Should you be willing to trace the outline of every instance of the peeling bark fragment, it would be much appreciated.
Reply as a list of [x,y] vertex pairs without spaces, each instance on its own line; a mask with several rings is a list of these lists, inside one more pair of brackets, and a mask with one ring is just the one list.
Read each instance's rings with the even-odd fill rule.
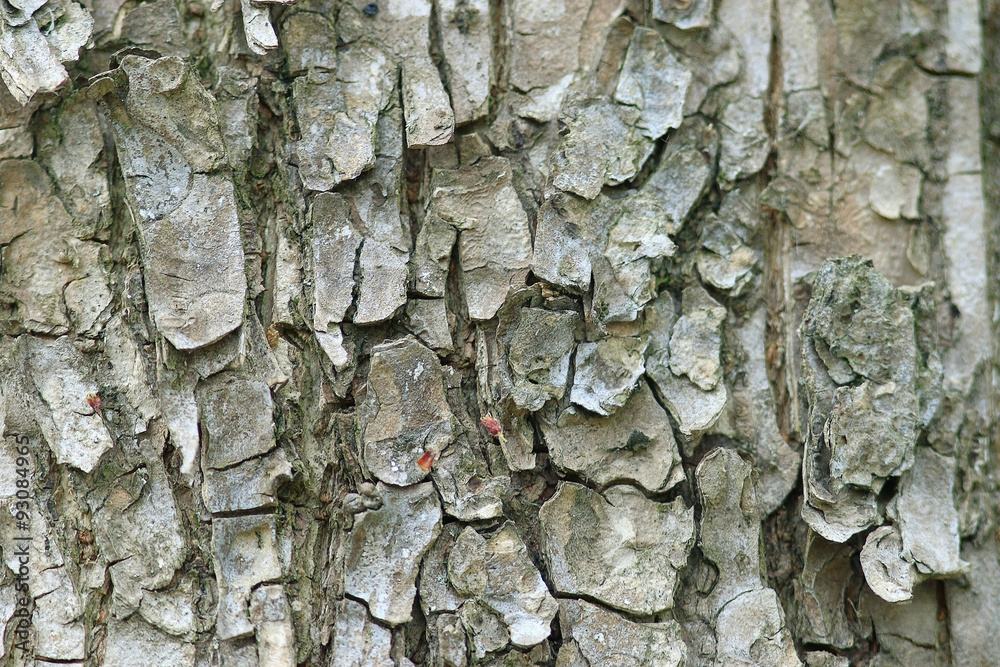
[[704,457],[695,472],[702,511],[698,542],[706,559],[715,565],[719,576],[702,603],[696,603],[700,616],[714,620],[716,635],[715,666],[724,667],[731,665],[760,666],[769,665],[800,666],[790,634],[784,626],[784,613],[775,591],[764,586],[760,544],[761,530],[753,467],[734,451],[717,448]]
[[136,218],[142,252],[146,293],[153,320],[162,335],[178,349],[189,350],[211,344],[241,325],[246,287],[242,244],[232,181],[221,170],[227,163],[214,100],[180,58],[149,59],[131,55],[123,58],[120,70],[111,75],[122,82],[116,85],[109,77],[94,84],[95,95],[104,93],[103,100],[111,118],[130,205]]
[[618,185],[634,177],[653,151],[649,129],[643,127],[641,132],[637,126],[642,116],[635,108],[619,106],[603,100],[575,100],[564,105],[560,114],[560,120],[568,129],[568,133],[551,157],[552,184],[561,189],[592,200],[599,195],[604,185]]
[[86,631],[83,620],[83,606],[68,577],[64,574],[64,584],[55,590],[44,595],[35,597],[31,625],[34,635],[32,646],[35,656],[47,658],[56,661],[81,660],[85,659]]
[[953,499],[956,463],[954,458],[943,456],[926,447],[916,449],[914,466],[902,475],[898,494],[888,509],[888,515],[897,522],[901,535],[903,551],[908,560],[912,560],[920,574],[930,576],[954,576],[965,572],[970,566],[959,558],[960,541],[958,516]]
[[62,62],[77,61],[79,49],[87,43],[93,30],[94,21],[89,11],[76,2],[49,2],[48,12],[38,11],[44,3],[27,2],[22,6],[6,5],[0,17],[0,37],[5,45],[0,51],[0,77],[10,93],[22,105],[26,105],[35,94],[55,91],[69,76]]
[[[852,558],[856,552],[854,548],[826,540],[810,530],[807,538],[802,571],[799,581],[801,587],[799,597],[802,603],[798,611],[796,636],[801,637],[803,642],[847,649],[853,646],[856,640],[845,611],[845,602],[848,598],[853,572]],[[862,565],[865,557],[862,553]]]
[[456,228],[431,211],[426,215],[416,238],[415,248],[411,262],[411,279],[414,291],[428,297],[444,297],[452,251],[458,234]]
[[492,76],[492,42],[489,4],[487,0],[439,0],[437,8],[437,24],[441,34],[452,105],[455,113],[455,124],[459,125],[480,119],[485,115]]
[[553,284],[583,292],[590,291],[592,270],[591,257],[592,249],[601,237],[600,230],[584,222],[589,207],[573,196],[563,193],[555,193],[543,203],[537,214],[536,229],[532,268],[533,273],[541,279]]
[[331,646],[331,667],[395,667],[395,663],[390,656],[392,636],[389,630],[371,620],[363,605],[350,599],[344,599],[335,603],[336,619]]
[[724,185],[754,174],[762,168],[771,148],[771,141],[764,122],[765,98],[770,78],[770,49],[772,41],[771,21],[761,19],[770,15],[771,5],[767,0],[721,0],[717,10],[719,22],[731,31],[740,49],[743,67],[738,84],[722,90],[720,126],[719,132],[721,141],[718,180]]
[[313,259],[314,329],[327,333],[329,325],[342,323],[353,300],[355,259],[363,239],[352,223],[349,203],[342,194],[322,193],[316,197],[310,210],[310,218],[313,228]]
[[621,665],[625,667],[679,667],[687,662],[687,647],[682,637],[680,625],[672,619],[657,623],[637,623],[583,600],[564,599],[559,602],[563,643],[557,661],[558,665],[573,664],[570,660],[566,660],[563,654],[577,651],[586,662],[582,663],[585,667],[596,667],[602,665]]
[[160,589],[170,584],[177,569],[183,565],[188,548],[181,531],[180,517],[163,464],[154,459],[148,466],[117,478],[100,506],[94,508],[94,535],[101,554],[110,563],[109,570],[114,589],[114,602],[125,615],[139,608],[145,590]]
[[574,333],[580,322],[579,314],[572,311],[553,311],[537,308],[524,308],[519,310],[517,324],[509,334],[507,355],[514,377],[512,396],[515,404],[520,408],[535,411],[540,409],[548,399],[561,399],[565,392],[569,370],[571,354],[575,346]]
[[259,99],[256,89],[258,79],[235,67],[225,66],[219,68],[217,95],[220,123],[230,165],[236,174],[245,174],[251,158],[251,152],[256,144]]
[[452,336],[449,326],[448,313],[444,299],[410,299],[407,306],[407,313],[410,331],[426,344],[439,353],[452,351],[453,347]]
[[270,389],[265,382],[250,379],[241,373],[226,370],[200,382],[197,391],[202,420],[205,464],[207,468],[223,469],[272,450],[275,446],[274,427],[272,418],[273,404]]
[[39,163],[29,160],[3,160],[0,165],[0,238],[4,239],[3,260],[0,273],[6,298],[16,305],[11,317],[28,331],[60,336],[75,328],[81,334],[97,334],[107,317],[106,310],[112,299],[105,280],[103,248],[100,244],[79,240],[77,236],[90,236],[84,229],[78,229],[59,199],[53,195],[54,184]]
[[435,667],[467,667],[467,655],[466,640],[462,622],[456,614],[441,614],[428,620],[428,641],[429,663]]
[[383,501],[382,508],[365,512],[356,522],[350,535],[346,564],[345,592],[367,602],[371,615],[394,626],[409,621],[416,592],[415,584],[420,563],[425,553],[440,531],[441,510],[433,485],[426,483],[402,488],[392,487],[379,483],[376,491]]
[[389,104],[395,85],[396,68],[386,52],[366,39],[337,52],[337,66],[335,72],[311,68],[307,76],[297,78],[293,85],[295,107],[302,138],[297,144],[300,174],[306,189],[324,191],[329,190],[343,181],[353,179],[374,164],[376,128],[379,115]]
[[559,608],[546,586],[512,523],[507,522],[496,535],[487,540],[469,526],[462,532],[448,557],[448,579],[460,594],[474,598],[500,615],[513,644],[520,647],[528,647],[539,643],[549,636],[551,622]]
[[[513,185],[511,163],[503,157],[482,158],[476,164],[453,170],[435,170],[432,180],[428,220],[436,216],[459,231],[459,253],[462,269],[462,279],[470,317],[474,320],[489,320],[495,315],[511,287],[523,282],[531,263],[531,250],[528,220]],[[444,250],[444,243],[434,247]],[[416,280],[422,280],[419,272]]]
[[761,305],[735,330],[746,361],[739,373],[741,381],[733,383],[726,413],[712,429],[741,442],[741,450],[750,454],[759,477],[759,502],[763,515],[769,515],[779,507],[797,482],[801,468],[801,454],[793,449],[783,436],[777,424],[775,403],[766,368],[765,308]]
[[543,413],[540,425],[553,462],[560,468],[580,473],[600,487],[627,481],[634,483],[651,492],[665,491],[684,478],[680,456],[666,413],[656,402],[648,385],[640,381],[638,388],[625,405],[609,417],[596,417],[571,406],[560,413],[554,408]]
[[270,667],[295,667],[294,633],[290,608],[282,585],[271,585],[258,588],[251,593],[250,608],[250,615],[254,624],[258,657],[260,665]]
[[681,497],[669,504],[656,503],[645,498],[639,491],[627,486],[615,486],[600,494],[576,483],[561,482],[555,495],[542,506],[539,514],[550,578],[557,592],[570,595],[587,595],[618,609],[638,614],[654,614],[673,608],[678,569],[684,566],[694,539],[694,509],[686,507]]
[[716,667],[800,667],[802,663],[798,659],[792,639],[785,626],[780,602],[773,589],[766,588],[745,593],[726,605],[719,614],[716,624],[718,651],[715,663]]
[[108,168],[104,153],[105,146],[96,104],[80,94],[70,98],[58,108],[58,119],[50,117],[49,122],[57,122],[62,132],[58,137],[40,136],[37,147],[39,158],[58,185],[58,191],[70,217],[75,234],[81,238],[91,237],[107,222],[110,215],[110,187],[108,183]]
[[241,0],[241,13],[243,20],[244,35],[246,39],[247,45],[252,52],[258,55],[266,55],[268,51],[278,47],[278,38],[270,21],[269,10],[266,5],[248,0]]
[[344,30],[345,25],[354,27],[360,35],[364,31],[386,48],[393,49],[395,58],[401,66],[401,90],[406,128],[407,148],[419,148],[444,144],[451,140],[455,122],[448,95],[444,88],[438,71],[430,56],[430,26],[431,0],[384,0],[378,7],[377,18],[362,17],[359,11],[368,4],[366,0],[355,0],[341,9],[339,16],[340,37],[346,41],[353,41],[352,29]]
[[195,667],[197,647],[191,643],[164,633],[134,617],[125,621],[110,619],[102,664],[111,667],[129,667],[139,664],[147,664],[152,656],[156,657],[157,664],[163,667]]
[[610,337],[594,343],[584,342],[577,346],[574,383],[571,393],[572,402],[600,415],[610,415],[626,403],[645,369],[644,358],[647,341],[637,337]]
[[153,626],[175,636],[190,637],[196,630],[196,614],[194,589],[198,575],[188,572],[174,590],[162,591],[146,591],[143,596],[143,601],[139,609],[139,615]]
[[684,121],[678,129],[667,141],[663,155],[658,166],[640,191],[640,196],[653,200],[662,210],[666,217],[665,230],[668,234],[676,234],[680,230],[694,206],[706,191],[711,181],[718,145],[718,136],[714,126],[708,124],[698,116]]
[[448,576],[448,558],[463,528],[460,523],[452,522],[443,525],[440,533],[428,550],[422,562],[419,581],[420,600],[421,608],[425,616],[429,617],[433,614],[444,611],[456,612],[464,600],[453,587]]
[[670,368],[675,376],[686,376],[705,392],[712,390],[722,377],[719,355],[721,340],[720,327],[726,316],[725,308],[712,299],[700,285],[692,285],[684,290],[682,297],[682,315],[673,326],[670,341]]
[[904,556],[902,537],[897,526],[882,526],[871,532],[866,539],[865,544],[861,552],[860,559],[866,582],[874,593],[888,602],[903,602],[912,599],[912,590],[918,578],[916,570],[912,562]]
[[282,574],[276,543],[276,528],[273,514],[221,518],[217,517],[212,520],[212,543],[219,594],[219,601],[216,622],[216,633],[220,639],[230,639],[252,634],[254,629],[249,617],[248,602],[251,591],[260,583],[279,579]]
[[488,461],[467,443],[460,441],[435,461],[431,472],[436,486],[444,504],[445,513],[462,521],[477,521],[495,518],[503,514],[502,498],[507,494],[510,484],[509,475],[491,475]]
[[659,21],[672,24],[683,31],[695,28],[708,28],[712,23],[713,0],[652,0],[652,17]]
[[699,534],[699,545],[706,559],[718,568],[718,580],[712,590],[709,602],[710,615],[714,615],[727,604],[746,592],[763,589],[760,555],[760,527],[753,467],[733,450],[716,448],[703,458],[695,472],[699,497],[703,508]]
[[734,295],[739,295],[753,278],[753,270],[759,260],[759,251],[749,246],[748,239],[760,228],[759,200],[756,188],[751,185],[729,192],[720,207],[718,216],[710,214],[706,217],[700,238],[701,247],[695,254],[697,268],[702,280],[717,289],[728,290]]
[[468,637],[468,641],[471,646],[472,655],[475,660],[480,660],[489,654],[499,651],[507,647],[510,642],[509,634],[500,614],[478,599],[474,599],[464,602],[459,612],[459,617]]
[[427,471],[417,466],[417,462],[426,451],[439,456],[453,439],[454,417],[445,398],[443,374],[438,356],[411,337],[378,345],[372,349],[367,398],[358,412],[365,463],[373,475],[390,484],[405,485],[418,482],[426,477]]
[[292,468],[283,450],[278,449],[274,454],[261,458],[251,460],[222,471],[205,468],[202,490],[203,499],[208,510],[213,513],[264,508],[275,505],[275,490],[280,481],[291,479]]
[[64,337],[49,342],[29,336],[19,338],[19,354],[27,374],[39,395],[40,401],[35,402],[35,419],[58,463],[72,466],[86,473],[92,472],[105,452],[114,446],[103,420],[87,402],[87,394],[97,392],[97,384],[83,375],[89,365],[75,345]]
[[800,331],[803,341],[802,374],[810,410],[804,477],[807,498],[802,514],[811,527],[826,538],[840,542],[874,521],[875,495],[888,477],[898,475],[912,465],[917,429],[917,349],[914,334],[914,317],[906,298],[873,269],[871,261],[855,256],[828,261],[815,278],[811,300]]
[[629,47],[615,93],[615,100],[621,104],[632,106],[640,110],[640,115],[636,125],[645,136],[651,139],[657,139],[664,135],[669,129],[679,127],[683,118],[682,112],[687,90],[691,80],[691,72],[679,62],[664,40],[656,31],[645,28],[636,28]]

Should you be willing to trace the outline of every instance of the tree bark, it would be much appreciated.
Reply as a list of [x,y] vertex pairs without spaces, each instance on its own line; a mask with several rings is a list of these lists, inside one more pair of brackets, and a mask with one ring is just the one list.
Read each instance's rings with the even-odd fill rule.
[[997,525],[997,214],[1000,197],[1000,7],[995,1],[735,0],[320,0],[149,2],[50,0],[0,9],[0,431],[0,552],[0,665],[467,666],[994,665],[1000,652],[1000,550]]

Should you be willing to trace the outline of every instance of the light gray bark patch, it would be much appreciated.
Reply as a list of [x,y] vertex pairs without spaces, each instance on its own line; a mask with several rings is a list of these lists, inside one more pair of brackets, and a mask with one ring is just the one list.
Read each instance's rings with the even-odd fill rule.
[[341,7],[338,17],[339,38],[350,43],[363,35],[390,50],[400,67],[401,91],[405,120],[407,148],[420,148],[444,144],[451,140],[455,122],[451,105],[437,69],[430,55],[430,26],[431,0],[383,0],[378,5],[378,15],[362,15],[361,11],[368,3],[357,0]]
[[509,6],[509,14],[505,19],[508,26],[510,61],[508,79],[513,88],[524,93],[524,99],[519,101],[518,113],[538,121],[549,121],[555,117],[580,63],[581,32],[593,4],[592,0],[571,0],[560,3],[539,3],[532,0],[518,0]]
[[856,256],[829,260],[815,276],[811,298],[799,333],[803,340],[802,374],[810,410],[804,476],[807,497],[802,514],[813,529],[833,541],[841,541],[874,522],[874,498],[888,477],[899,475],[913,465],[913,450],[918,428],[918,400],[916,392],[918,366],[913,314],[907,299],[875,271],[870,260]]
[[665,491],[684,478],[680,456],[666,413],[654,399],[652,391],[645,382],[640,382],[638,388],[625,405],[609,417],[598,417],[571,406],[560,412],[558,408],[546,409],[542,414],[540,426],[554,464],[560,468],[577,472],[601,487],[617,482],[632,482],[651,492]]
[[494,611],[501,617],[512,644],[522,647],[532,646],[541,642],[549,636],[551,622],[559,608],[528,554],[526,547],[512,523],[506,522],[498,534],[486,539],[469,526],[460,534],[448,558],[448,579],[459,594],[474,598]]
[[440,533],[428,550],[422,562],[419,580],[420,602],[423,613],[428,617],[439,612],[456,612],[460,607],[464,599],[454,588],[449,579],[448,570],[448,559],[463,528],[462,524],[455,522],[444,524]]
[[670,369],[670,336],[678,319],[677,308],[674,298],[668,291],[664,291],[645,308],[645,326],[648,332],[648,343],[645,363],[647,376],[652,380],[657,393],[676,422],[681,433],[690,436],[699,434],[712,427],[719,418],[728,403],[728,393],[724,382],[718,382],[710,392],[705,392],[688,379],[675,376]]
[[283,575],[278,554],[275,519],[273,513],[225,518],[215,517],[212,522],[212,545],[219,598],[216,620],[216,635],[223,640],[246,636],[253,633],[254,627],[250,620],[248,606],[250,593],[259,583],[278,580]]
[[156,656],[156,662],[163,667],[195,667],[197,648],[194,644],[172,636],[150,626],[136,616],[126,620],[111,619],[108,628],[103,664],[109,667],[129,667],[139,664],[147,664],[151,656]]
[[955,483],[956,463],[954,458],[941,455],[927,447],[917,447],[914,465],[902,475],[898,494],[888,509],[888,515],[897,522],[901,533],[903,553],[914,563],[918,572],[925,576],[955,576],[968,570],[968,564],[960,559],[959,517],[953,501]]
[[440,353],[450,352],[453,348],[452,334],[449,325],[449,318],[445,299],[409,299],[407,306],[408,329],[428,346]]
[[493,72],[490,6],[488,0],[438,0],[436,17],[438,29],[441,35],[452,105],[454,109],[456,126],[477,120],[485,115]]
[[353,600],[344,599],[334,603],[336,620],[331,641],[331,667],[358,667],[362,665],[374,667],[395,667],[396,663],[390,656],[392,636],[389,630],[372,621],[363,605]]
[[465,630],[474,660],[481,660],[491,653],[495,653],[508,647],[510,642],[509,634],[500,614],[478,599],[472,599],[465,602],[459,611],[459,618]]
[[594,343],[586,342],[577,345],[574,382],[571,392],[571,402],[599,415],[607,416],[613,413],[626,403],[645,369],[644,355],[648,341],[639,337],[621,337],[613,336]]
[[711,182],[718,146],[718,135],[716,129],[698,116],[684,121],[674,134],[669,137],[659,164],[640,191],[640,196],[651,198],[661,207],[668,220],[665,228],[667,233],[676,234],[681,229],[692,209],[706,191]]
[[152,458],[148,466],[117,478],[100,506],[94,513],[95,538],[101,554],[110,563],[109,570],[114,589],[114,601],[121,614],[126,615],[139,607],[145,590],[164,588],[172,581],[175,571],[183,565],[187,552],[187,545],[181,532],[180,517],[163,464]]
[[310,211],[310,220],[312,224],[314,317],[313,322],[315,330],[326,332],[330,325],[342,322],[353,301],[355,264],[358,248],[362,241],[362,236],[354,227],[349,203],[342,194],[323,193],[314,198]]
[[434,216],[459,230],[459,252],[462,269],[462,280],[470,317],[474,320],[487,320],[493,317],[513,286],[522,284],[530,266],[532,253],[527,216],[514,189],[511,163],[506,158],[492,157],[479,160],[476,164],[453,170],[435,170],[431,181],[428,220]]
[[584,665],[626,665],[630,667],[678,667],[686,663],[688,656],[680,625],[672,619],[656,623],[638,623],[583,600],[564,599],[559,602],[563,644],[556,664],[564,665],[564,652],[572,653],[576,650],[585,661]]
[[54,184],[40,163],[30,160],[3,160],[0,165],[0,234],[5,244],[0,276],[14,306],[13,316],[27,331],[51,335],[63,335],[74,329],[83,335],[97,334],[107,318],[106,310],[111,300],[103,266],[107,259],[100,244],[79,239],[91,236],[86,225],[76,225],[60,200],[53,194]]
[[350,535],[346,560],[345,592],[367,602],[371,615],[393,626],[410,621],[416,590],[415,584],[421,559],[439,533],[442,514],[437,495],[432,484],[428,483],[399,488],[379,483],[376,491],[384,503],[380,509],[367,511],[358,518]]
[[518,309],[516,326],[508,330],[508,359],[514,377],[513,402],[520,408],[536,412],[550,399],[561,399],[565,393],[568,377],[571,354],[575,346],[574,334],[580,323],[580,315],[572,311],[552,311],[531,307]]
[[740,443],[740,449],[750,455],[759,476],[759,502],[763,515],[769,515],[781,505],[798,480],[801,470],[801,454],[789,445],[778,426],[775,405],[766,364],[765,309],[761,305],[734,330],[739,341],[733,352],[745,360],[737,378],[732,383],[727,409],[712,429]]
[[358,413],[365,464],[373,475],[390,484],[405,485],[422,481],[428,473],[417,464],[426,451],[438,457],[453,439],[454,417],[445,398],[442,369],[437,355],[410,337],[376,346],[372,350],[367,396]]
[[306,189],[324,191],[329,190],[343,181],[353,179],[374,165],[375,153],[376,125],[380,114],[388,106],[395,87],[396,66],[384,49],[364,39],[337,52],[336,70],[309,69],[307,76],[298,77],[293,84],[293,95],[301,136],[296,145],[301,178]]
[[676,376],[686,376],[703,391],[711,391],[721,379],[722,373],[720,362],[721,326],[726,316],[726,309],[708,295],[704,288],[697,284],[686,288],[682,295],[682,315],[673,326],[670,341],[670,370]]
[[35,419],[58,463],[72,466],[86,473],[92,472],[105,452],[113,447],[113,442],[102,417],[87,402],[88,394],[97,395],[97,382],[84,374],[90,364],[77,347],[66,337],[48,341],[29,336],[23,336],[19,339],[19,354],[30,382],[38,393],[35,403]]
[[636,28],[632,37],[615,93],[615,100],[619,103],[637,108],[641,112],[636,125],[643,134],[651,139],[658,139],[670,129],[679,127],[683,118],[682,111],[688,87],[692,77],[691,73],[677,58],[657,31],[645,28]]
[[907,558],[903,548],[902,537],[897,526],[882,526],[869,533],[860,555],[860,559],[866,582],[874,593],[884,600],[893,603],[909,601],[912,597],[912,590],[918,578],[914,564]]
[[478,521],[500,517],[503,513],[503,498],[509,493],[510,477],[504,474],[492,474],[488,462],[480,449],[461,438],[439,458],[433,462],[432,477],[444,504],[444,512],[463,521]]
[[292,468],[283,450],[279,450],[263,458],[256,458],[225,470],[205,469],[201,495],[209,512],[215,513],[272,507],[276,503],[275,492],[277,486],[281,481],[291,479]]
[[265,382],[251,379],[239,372],[225,371],[200,382],[196,392],[200,410],[205,443],[203,454],[205,467],[219,469],[226,468],[269,451],[275,447],[274,429],[272,416],[273,403],[269,387]]
[[254,625],[259,663],[270,667],[295,667],[294,629],[292,623],[291,610],[282,585],[269,585],[256,588],[251,595],[250,604],[250,616]]
[[699,544],[707,560],[714,564],[718,572],[717,580],[701,604],[701,615],[714,621],[717,643],[714,664],[718,667],[733,665],[775,665],[791,667],[800,665],[791,636],[785,626],[784,613],[775,590],[765,587],[762,577],[760,519],[753,466],[733,450],[716,448],[704,457],[695,471],[699,498],[703,509],[699,530]]
[[539,515],[550,579],[557,593],[589,596],[617,609],[647,615],[672,609],[678,570],[684,566],[694,541],[694,508],[687,508],[680,497],[668,505],[650,501],[633,487],[615,486],[600,494],[579,484],[561,482],[555,495],[542,506]]
[[435,665],[445,665],[451,667],[466,667],[468,658],[465,632],[459,616],[455,614],[441,614],[428,619],[428,630],[427,635],[430,664]]
[[695,28],[706,28],[712,25],[713,0],[652,0],[652,17],[659,21],[672,24],[682,30],[689,30]]
[[[68,79],[68,72],[62,63],[77,60],[79,49],[89,41],[95,23],[90,12],[79,4],[70,0],[55,1],[46,3],[30,0],[24,3],[6,4],[0,15],[0,36],[5,46],[0,51],[0,77],[10,93],[19,104],[26,105],[35,94],[53,92]],[[38,11],[47,4],[47,11]]]
[[137,223],[144,266],[144,281],[151,314],[159,332],[178,349],[191,350],[215,342],[241,324],[246,286],[243,251],[234,191],[230,177],[220,170],[228,164],[214,100],[180,58],[149,59],[138,56],[125,56],[120,69],[94,85],[94,95],[101,95],[111,118],[129,202]]
[[551,157],[552,184],[560,189],[590,199],[597,197],[604,185],[618,185],[633,178],[652,153],[654,147],[651,139],[636,127],[641,117],[638,109],[619,105],[603,100],[571,99],[564,104],[560,113],[560,121],[569,131]]
[[[843,602],[847,598],[852,579],[853,569],[852,559],[856,552],[853,547],[828,541],[812,531],[806,539],[802,572],[799,578],[803,603],[798,610],[796,620],[796,635],[806,642],[846,649],[854,645],[855,639]],[[862,554],[862,565],[865,558]]]

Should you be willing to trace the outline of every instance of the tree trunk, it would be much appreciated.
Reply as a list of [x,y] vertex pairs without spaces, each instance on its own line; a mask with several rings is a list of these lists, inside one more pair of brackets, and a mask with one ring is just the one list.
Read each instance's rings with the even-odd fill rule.
[[0,334],[0,497],[2,665],[434,666],[994,665],[1000,652],[1000,552],[997,521],[997,214],[1000,196],[1000,4],[967,0],[649,0],[341,0],[144,2],[49,0],[0,10]]

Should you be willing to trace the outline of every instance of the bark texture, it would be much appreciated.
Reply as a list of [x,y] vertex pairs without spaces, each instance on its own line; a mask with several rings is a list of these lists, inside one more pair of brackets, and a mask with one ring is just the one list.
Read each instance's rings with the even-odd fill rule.
[[998,214],[1000,202],[1000,7],[995,0],[271,0],[213,1],[21,0],[0,6],[0,553],[0,665],[429,667],[990,666],[1000,657],[1000,491],[997,473]]

